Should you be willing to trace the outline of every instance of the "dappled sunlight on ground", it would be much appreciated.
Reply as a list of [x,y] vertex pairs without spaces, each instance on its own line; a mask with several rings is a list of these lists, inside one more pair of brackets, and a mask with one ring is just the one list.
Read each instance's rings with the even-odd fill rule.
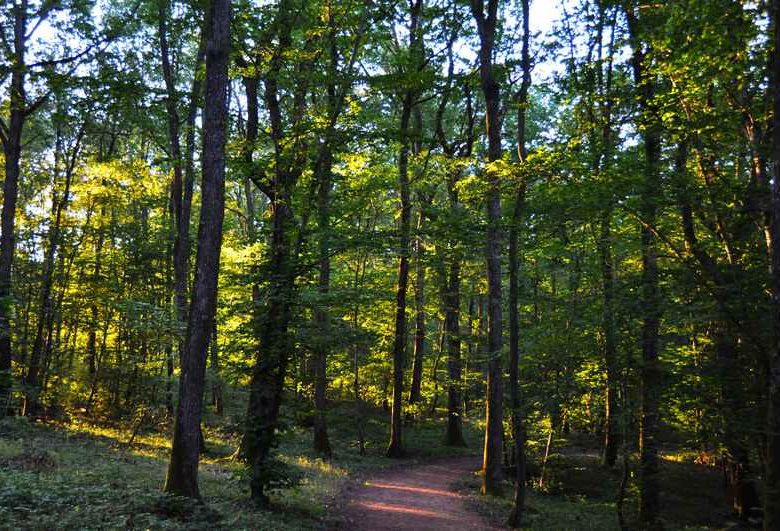
[[457,491],[456,485],[458,481],[472,476],[479,463],[478,457],[462,457],[423,465],[419,464],[377,473],[357,490],[349,492],[344,513],[345,529],[356,530],[410,530],[493,529],[480,515],[469,510],[465,505],[466,497]]
[[368,487],[386,489],[392,489],[409,492],[422,495],[430,495],[452,497],[457,498],[462,497],[457,493],[440,489],[434,489],[414,486],[414,487],[405,485],[377,482],[367,482],[364,484]]
[[402,513],[418,517],[437,518],[447,520],[455,520],[455,517],[446,513],[410,507],[377,502],[359,502],[355,505],[374,511],[386,511],[396,513]]

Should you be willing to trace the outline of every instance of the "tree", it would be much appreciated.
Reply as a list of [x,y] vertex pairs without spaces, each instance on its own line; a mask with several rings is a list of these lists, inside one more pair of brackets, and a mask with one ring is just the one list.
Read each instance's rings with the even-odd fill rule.
[[[411,234],[411,196],[409,174],[409,156],[411,148],[410,135],[410,127],[414,106],[419,95],[417,87],[411,85],[401,95],[402,100],[399,131],[400,145],[398,165],[400,204],[400,217],[398,230],[399,250],[393,347],[392,352],[393,375],[390,441],[386,453],[387,457],[398,458],[404,455],[402,436],[403,382],[407,338],[406,327],[406,302],[409,274],[409,261]],[[415,0],[409,4],[409,20],[408,69],[412,72],[420,72],[424,65],[424,51],[421,33],[423,4],[422,0]]]
[[769,245],[771,253],[771,289],[773,305],[772,312],[772,331],[773,341],[769,359],[767,425],[766,482],[764,501],[765,506],[763,527],[767,531],[780,527],[780,57],[777,52],[780,48],[780,1],[773,0],[770,7],[771,27],[771,39],[774,51],[772,57],[770,77],[770,88],[773,108],[772,121],[771,155],[774,162],[774,174],[771,183],[770,207],[771,217],[769,236]]
[[500,195],[501,175],[498,165],[504,155],[501,144],[502,122],[500,103],[500,88],[494,69],[493,58],[498,18],[498,0],[488,0],[487,7],[482,0],[471,0],[471,10],[476,22],[480,40],[479,61],[479,72],[486,109],[485,113],[486,131],[488,139],[488,163],[485,169],[488,181],[486,251],[488,286],[488,381],[482,493],[496,495],[501,494],[501,452],[503,435],[502,348],[503,338],[501,298],[502,287],[501,270],[501,199]]
[[[525,442],[526,436],[521,407],[519,364],[520,359],[519,344],[518,289],[519,291],[518,229],[525,199],[527,183],[527,177],[521,177],[515,200],[515,205],[508,237],[509,241],[509,319],[510,391],[512,414],[513,435],[515,446],[515,463],[516,467],[514,505],[509,518],[509,526],[518,528],[522,520],[525,498],[525,485],[526,467]],[[522,80],[516,99],[517,107],[517,148],[519,163],[523,164],[527,157],[526,132],[526,119],[531,81],[531,64],[529,48],[530,40],[530,13],[528,0],[522,0],[523,25],[521,58],[522,72]]]
[[77,66],[87,59],[95,44],[88,41],[83,50],[52,59],[36,57],[34,62],[29,60],[29,46],[40,26],[62,9],[71,9],[74,18],[84,14],[77,11],[79,6],[66,6],[59,3],[33,2],[23,0],[7,5],[4,9],[9,15],[7,20],[11,21],[9,35],[4,24],[1,31],[8,64],[0,64],[0,78],[5,82],[10,74],[8,86],[8,117],[0,119],[0,140],[3,150],[5,170],[2,211],[0,220],[0,397],[6,397],[11,391],[12,334],[10,316],[12,309],[12,273],[16,243],[15,230],[23,140],[22,134],[26,121],[49,101],[53,88],[49,85],[41,93],[33,94],[32,102],[28,95],[28,82],[30,77],[37,79],[55,78],[62,73],[56,71],[57,65],[66,65],[73,72]]
[[649,526],[656,526],[660,508],[659,491],[658,426],[660,381],[661,375],[658,357],[658,340],[661,306],[661,297],[658,284],[657,245],[655,228],[661,197],[660,162],[661,154],[661,133],[655,98],[654,82],[649,73],[648,57],[649,51],[644,39],[648,26],[647,15],[638,15],[638,6],[633,3],[625,7],[633,56],[631,60],[637,89],[637,98],[641,114],[638,119],[644,145],[644,182],[642,187],[641,220],[643,226],[641,239],[642,257],[641,303],[643,312],[642,339],[640,445],[640,519]]
[[215,316],[217,285],[224,213],[225,154],[227,117],[228,56],[230,47],[231,0],[212,0],[207,17],[206,69],[202,184],[201,189],[202,205],[198,233],[198,245],[196,268],[186,334],[170,463],[163,490],[170,493],[193,498],[200,498],[197,479],[201,437],[200,427],[205,379],[206,359]]

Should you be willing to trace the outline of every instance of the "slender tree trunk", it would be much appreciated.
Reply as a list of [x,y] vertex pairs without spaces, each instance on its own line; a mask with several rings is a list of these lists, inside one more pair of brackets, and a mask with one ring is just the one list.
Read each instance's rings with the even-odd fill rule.
[[414,96],[413,92],[407,92],[404,99],[400,125],[401,147],[399,158],[399,179],[401,203],[401,212],[399,230],[399,261],[396,294],[395,329],[392,358],[393,364],[393,376],[390,443],[386,452],[387,457],[396,458],[404,456],[402,439],[402,400],[406,342],[406,301],[409,272],[409,255],[411,211],[410,188],[408,172],[408,165],[410,148],[409,135],[409,128]]
[[604,355],[607,377],[607,384],[605,400],[605,434],[603,456],[603,461],[606,466],[613,467],[616,461],[619,444],[620,446],[617,403],[619,371],[617,360],[617,344],[614,320],[614,279],[611,237],[611,209],[606,209],[601,213],[600,230],[600,235],[598,244],[600,257],[603,297],[602,326],[604,337]]
[[217,328],[216,318],[212,330],[209,353],[210,361],[210,366],[213,378],[212,383],[212,403],[216,415],[221,416],[224,414],[224,385],[220,373],[219,352]]
[[[317,412],[314,421],[314,450],[318,453],[327,457],[331,456],[331,449],[328,437],[326,418],[327,363],[328,347],[330,335],[330,322],[325,300],[319,302],[315,316],[320,334],[314,355],[315,391],[315,408]],[[329,146],[324,146],[325,154],[319,174],[318,213],[318,222],[320,231],[319,250],[319,273],[318,290],[320,295],[323,299],[327,299],[330,289],[330,244],[329,240],[330,222],[330,201],[332,157]]]
[[444,298],[445,328],[447,343],[448,399],[448,423],[445,443],[452,446],[467,446],[463,435],[462,418],[462,399],[461,395],[462,377],[460,324],[460,272],[461,266],[460,257],[454,256],[450,264]]
[[[185,156],[182,155],[180,136],[179,99],[174,71],[170,59],[167,24],[170,8],[167,0],[160,2],[158,16],[159,22],[158,33],[163,76],[166,88],[166,105],[170,153],[173,166],[173,179],[171,185],[172,219],[174,227],[173,258],[174,280],[174,301],[178,321],[184,326],[187,321],[187,286],[189,274],[190,239],[189,235],[192,198],[195,174],[194,162],[195,142],[195,124],[202,85],[198,71],[205,56],[205,42],[202,31],[197,55],[185,127]],[[185,339],[182,335],[178,345],[180,361],[185,347]]]
[[[406,300],[408,285],[411,224],[411,199],[409,173],[409,158],[411,146],[410,131],[410,124],[417,94],[416,90],[409,88],[404,92],[399,131],[399,136],[401,144],[398,163],[400,203],[401,208],[399,226],[399,259],[396,294],[395,328],[392,357],[393,367],[393,379],[390,440],[386,453],[386,457],[397,458],[404,456],[404,449],[402,441],[402,421],[404,368],[406,355]],[[420,19],[422,12],[422,0],[410,1],[409,48],[416,69],[423,61],[423,45],[420,33]]]
[[424,252],[420,233],[424,222],[424,214],[421,208],[418,217],[417,228],[418,234],[414,243],[415,265],[415,328],[412,375],[409,398],[409,404],[418,403],[421,399],[421,388],[423,369],[423,360],[425,345],[425,329],[426,325],[425,304],[425,269],[423,264]]
[[[275,22],[278,45],[264,80],[264,97],[268,111],[276,166],[273,186],[266,191],[271,201],[272,232],[269,248],[267,311],[257,315],[257,330],[262,353],[258,352],[251,381],[246,430],[242,444],[251,468],[250,484],[252,498],[257,507],[268,508],[269,500],[266,490],[269,475],[270,455],[274,442],[286,371],[290,353],[294,351],[294,342],[289,330],[296,295],[295,290],[297,250],[293,238],[295,219],[291,206],[292,194],[304,167],[305,160],[302,156],[302,147],[298,144],[289,147],[283,146],[284,134],[278,79],[284,65],[283,53],[292,46],[291,32],[293,28],[292,11],[289,2],[281,1]],[[300,77],[293,96],[292,132],[296,133],[304,112],[307,84]]]
[[[23,0],[14,3],[12,10],[14,17],[14,49],[9,98],[10,118],[1,137],[5,161],[5,179],[3,185],[3,195],[2,212],[0,216],[0,398],[10,394],[12,378],[11,371],[12,354],[10,313],[12,306],[12,268],[15,246],[15,216],[17,203],[22,143],[22,132],[26,116],[25,74],[26,74],[25,62],[28,1]],[[0,414],[5,415],[5,409]]]
[[268,507],[269,499],[265,491],[270,453],[273,446],[289,352],[293,346],[288,330],[292,311],[292,299],[294,295],[294,278],[291,268],[291,232],[293,221],[292,213],[285,199],[273,203],[273,230],[270,245],[271,260],[270,269],[272,273],[267,306],[274,310],[265,312],[259,325],[260,342],[263,346],[262,354],[258,353],[250,387],[250,394],[244,443],[246,457],[252,468],[250,483],[253,501],[262,508]]
[[[41,282],[39,312],[37,323],[36,333],[25,379],[26,390],[23,414],[27,416],[35,416],[38,411],[38,395],[41,390],[40,374],[42,361],[45,367],[48,360],[43,359],[45,351],[47,325],[52,322],[54,309],[51,293],[53,287],[55,262],[59,243],[62,217],[70,200],[70,189],[73,173],[80,151],[80,146],[84,131],[83,125],[78,133],[73,150],[69,157],[64,153],[61,128],[57,128],[57,143],[55,159],[54,181],[52,195],[52,222],[48,237],[48,246],[45,253]],[[65,162],[64,175],[64,187],[61,198],[57,195],[56,186],[61,162]],[[65,155],[65,161],[61,160]]]
[[642,271],[640,298],[643,313],[642,342],[640,433],[639,437],[640,455],[639,485],[640,489],[640,520],[649,527],[657,527],[660,508],[660,492],[658,446],[658,423],[661,374],[658,357],[658,337],[661,313],[661,297],[658,282],[657,243],[654,231],[660,201],[661,182],[660,177],[661,137],[660,123],[654,101],[655,93],[653,82],[647,70],[647,56],[640,26],[642,22],[631,7],[626,10],[633,53],[632,62],[641,112],[640,126],[644,143],[644,180],[640,210],[643,226],[641,232]]
[[200,498],[197,479],[200,445],[200,431],[207,351],[215,315],[217,284],[224,212],[224,187],[227,102],[227,72],[230,43],[230,0],[213,0],[209,7],[208,24],[208,41],[206,57],[206,101],[203,125],[204,130],[202,200],[195,275],[185,343],[171,456],[164,489],[168,493],[195,498]]
[[769,359],[769,376],[767,432],[766,475],[764,520],[763,524],[766,531],[774,531],[780,528],[780,51],[780,0],[771,0],[771,39],[774,51],[770,75],[770,89],[773,100],[772,135],[772,158],[775,162],[771,190],[770,213],[771,211],[770,240],[772,272],[771,284],[773,305],[772,317],[773,346]]
[[[501,461],[502,451],[503,415],[502,369],[501,354],[503,341],[502,316],[501,242],[502,238],[500,192],[501,178],[497,171],[488,170],[486,255],[488,284],[488,365],[485,440],[483,458],[483,494],[500,495],[502,475]],[[476,21],[480,39],[479,62],[480,79],[486,107],[486,128],[488,139],[488,161],[493,162],[502,159],[501,135],[502,121],[500,105],[500,89],[494,73],[493,54],[496,35],[498,0],[488,0],[486,7],[480,0],[471,0],[471,8]]]
[[[510,395],[512,411],[512,423],[515,446],[515,480],[514,503],[508,522],[509,527],[520,527],[523,518],[526,494],[525,478],[526,474],[526,457],[525,450],[526,434],[522,411],[522,399],[520,393],[520,357],[519,338],[520,330],[518,298],[519,292],[519,278],[520,268],[518,243],[527,183],[525,179],[518,185],[509,236],[509,313]],[[517,142],[518,158],[521,164],[525,162],[527,154],[525,125],[531,79],[529,12],[529,0],[522,0],[523,22],[522,59],[523,77],[517,99],[518,106],[517,117]]]

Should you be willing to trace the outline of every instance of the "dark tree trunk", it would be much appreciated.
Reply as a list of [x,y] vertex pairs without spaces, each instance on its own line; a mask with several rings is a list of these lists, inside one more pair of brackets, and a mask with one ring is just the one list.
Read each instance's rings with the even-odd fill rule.
[[224,414],[224,387],[220,373],[219,352],[217,328],[217,324],[215,319],[212,331],[209,356],[210,358],[210,366],[213,378],[212,385],[212,403],[216,415],[221,416]]
[[[88,371],[90,376],[94,376],[96,372],[97,338],[97,332],[99,313],[97,303],[92,301],[90,309],[91,319],[88,330],[87,347],[87,355]],[[95,259],[94,268],[92,274],[92,284],[93,290],[97,290],[100,280],[102,260],[102,251],[104,239],[103,226],[97,228],[98,235],[95,244]],[[101,209],[101,218],[105,214],[104,209]],[[171,369],[169,376],[172,376],[172,364]]]
[[392,357],[393,365],[393,376],[390,443],[386,452],[387,457],[395,458],[402,457],[404,453],[402,438],[402,403],[406,340],[406,300],[409,272],[409,247],[410,241],[411,207],[408,165],[410,148],[409,135],[409,126],[414,96],[411,92],[407,92],[404,100],[401,118],[400,134],[401,138],[401,149],[399,157],[399,180],[401,204],[401,212],[399,228],[399,260],[396,295],[395,328]]
[[605,431],[603,459],[605,465],[611,467],[615,465],[619,444],[619,430],[617,408],[618,399],[619,373],[617,357],[617,340],[615,332],[614,313],[614,279],[611,236],[611,209],[606,209],[601,213],[600,230],[600,235],[598,243],[601,269],[603,297],[602,328],[604,336],[604,358],[607,376],[607,383],[605,401]]
[[292,311],[292,299],[294,295],[294,278],[291,262],[291,233],[294,220],[286,199],[273,202],[273,230],[270,244],[271,262],[269,266],[271,273],[271,284],[269,288],[267,307],[274,309],[264,313],[259,324],[259,335],[263,350],[258,355],[252,377],[245,435],[243,443],[246,457],[252,470],[250,483],[253,501],[260,507],[268,507],[269,499],[265,491],[270,453],[274,440],[288,358],[293,346],[288,330]]
[[[294,340],[289,329],[295,300],[296,260],[301,241],[296,247],[293,240],[295,220],[291,205],[293,191],[304,168],[305,152],[298,136],[293,146],[285,146],[283,120],[279,89],[279,77],[286,59],[283,54],[292,46],[292,9],[288,2],[283,1],[279,6],[274,24],[278,43],[264,79],[264,98],[268,110],[271,139],[274,147],[275,171],[272,185],[264,189],[271,202],[272,233],[269,247],[267,311],[257,315],[256,324],[262,352],[258,352],[251,381],[246,430],[242,442],[243,452],[251,467],[250,483],[252,499],[257,506],[267,509],[269,502],[266,488],[269,476],[270,454],[274,441],[289,355],[294,351]],[[294,90],[292,107],[291,129],[296,135],[304,114],[308,85],[301,76]],[[302,76],[310,64],[301,62],[295,74]]]
[[772,136],[772,158],[775,162],[771,190],[770,213],[771,211],[770,241],[772,272],[771,284],[773,305],[772,316],[773,346],[769,361],[769,378],[768,401],[766,470],[765,506],[763,526],[766,531],[780,529],[780,51],[780,0],[772,0],[771,7],[771,39],[774,51],[770,79],[770,88],[773,101]]
[[337,29],[331,6],[329,6],[328,16],[329,34],[328,42],[330,55],[329,68],[330,80],[326,88],[329,123],[323,138],[315,165],[315,175],[318,181],[318,224],[320,233],[319,248],[319,284],[318,289],[323,299],[318,307],[315,315],[321,335],[315,354],[315,407],[317,411],[314,424],[314,450],[330,458],[331,449],[327,433],[327,425],[325,416],[327,383],[327,364],[328,350],[326,338],[330,337],[330,322],[327,307],[327,298],[330,291],[331,254],[330,233],[330,195],[332,187],[333,145],[335,141],[334,134],[343,106],[346,89],[352,85],[351,75],[358,48],[365,26],[361,25],[355,40],[353,51],[346,65],[347,78],[343,86],[337,87],[338,67]]
[[[14,17],[14,35],[9,102],[10,112],[9,121],[0,128],[0,133],[5,161],[5,179],[3,185],[3,203],[0,218],[0,401],[10,393],[12,380],[11,369],[12,356],[10,315],[11,307],[12,269],[15,247],[15,216],[17,203],[22,143],[22,132],[27,112],[25,89],[25,63],[27,20],[27,0],[14,3],[12,10]],[[4,409],[0,414],[5,414]]]
[[[515,480],[514,503],[508,522],[509,527],[520,527],[523,517],[526,494],[526,458],[525,449],[526,435],[522,410],[522,398],[520,392],[520,358],[519,337],[520,329],[518,301],[520,268],[518,243],[523,211],[527,181],[523,178],[516,193],[515,204],[509,235],[509,318],[510,336],[509,340],[510,368],[510,394],[512,413],[513,436],[515,445]],[[527,154],[525,125],[531,79],[529,11],[529,0],[522,0],[523,22],[522,59],[523,78],[517,98],[518,107],[517,116],[517,142],[518,158],[521,164],[525,162]]]
[[[615,277],[613,261],[611,226],[614,197],[608,193],[608,201],[600,216],[599,236],[597,243],[601,272],[603,305],[601,327],[604,340],[603,350],[606,375],[603,463],[608,467],[613,467],[616,461],[620,440],[618,400],[619,378],[619,365],[617,355],[617,341],[615,328],[614,289]],[[594,120],[600,119],[601,131],[601,145],[594,155],[594,171],[602,176],[609,167],[612,153],[613,63],[617,11],[613,11],[610,25],[610,36],[606,62],[606,77],[603,68],[599,66],[597,78],[598,83],[593,89],[593,100],[602,102],[590,111]],[[599,65],[604,62],[603,45],[603,36],[607,13],[605,5],[600,4],[597,30],[596,34]],[[596,109],[600,110],[600,116],[596,116]]]
[[[406,351],[406,300],[408,284],[411,223],[411,200],[409,174],[410,136],[410,124],[417,94],[416,90],[410,88],[405,91],[402,104],[399,134],[401,145],[398,164],[400,203],[401,208],[399,226],[399,253],[398,280],[396,292],[395,327],[392,357],[393,367],[393,379],[390,440],[386,453],[386,457],[397,458],[404,456],[402,437],[403,382]],[[422,64],[423,45],[420,33],[420,19],[422,12],[422,0],[416,0],[410,4],[409,43],[410,52],[415,61],[415,69]]]
[[200,498],[197,479],[200,446],[200,428],[207,353],[215,315],[217,285],[224,213],[224,185],[227,108],[228,60],[230,45],[230,0],[212,0],[207,18],[208,43],[206,49],[206,101],[203,124],[203,166],[201,211],[195,274],[182,362],[178,402],[170,462],[164,488],[167,493],[195,498]]
[[640,209],[643,226],[641,230],[642,272],[640,291],[640,302],[643,313],[642,337],[641,400],[639,444],[640,448],[639,482],[640,492],[640,520],[649,527],[657,527],[660,508],[660,493],[658,443],[658,424],[661,371],[658,358],[658,337],[661,314],[661,296],[658,283],[657,240],[654,232],[661,195],[660,163],[661,149],[661,127],[654,100],[655,90],[651,76],[647,71],[647,55],[642,33],[644,29],[632,6],[626,9],[633,55],[632,64],[638,95],[638,102],[642,112],[639,124],[644,143],[644,179]]
[[444,293],[445,333],[447,341],[448,395],[448,423],[445,443],[452,446],[466,446],[463,434],[461,385],[462,385],[461,345],[460,330],[460,272],[461,266],[460,257],[454,256],[450,264],[446,287]]
[[329,146],[323,145],[323,160],[319,175],[318,212],[318,222],[320,231],[319,250],[319,272],[318,291],[322,298],[316,311],[315,316],[320,335],[317,342],[314,358],[315,385],[314,386],[316,415],[314,421],[314,450],[323,456],[330,457],[331,449],[328,437],[326,418],[327,363],[328,347],[330,335],[330,325],[326,302],[330,289],[330,244],[329,240],[330,222],[330,201],[332,157]]
[[[483,458],[482,494],[501,495],[502,470],[501,466],[503,427],[503,404],[501,352],[503,343],[502,324],[501,250],[502,244],[500,190],[501,178],[497,172],[488,170],[486,255],[488,284],[488,365],[485,440]],[[488,139],[488,161],[493,162],[502,159],[500,92],[499,85],[494,73],[493,56],[496,35],[498,0],[488,0],[486,10],[481,0],[471,0],[471,8],[476,21],[480,39],[479,62],[480,79],[486,107],[486,128]]]
[[[171,185],[172,219],[175,231],[173,244],[174,300],[178,321],[184,325],[187,321],[187,285],[189,274],[189,262],[190,242],[189,233],[192,198],[195,174],[194,162],[195,142],[195,124],[202,85],[198,70],[205,56],[205,41],[202,33],[197,54],[188,110],[186,120],[185,143],[186,155],[182,156],[180,136],[179,97],[176,87],[175,73],[171,64],[167,32],[168,10],[167,0],[160,3],[158,15],[159,20],[158,33],[163,76],[166,88],[166,106],[170,155],[173,167],[173,179]],[[183,336],[179,342],[178,348],[180,359],[185,346]]]

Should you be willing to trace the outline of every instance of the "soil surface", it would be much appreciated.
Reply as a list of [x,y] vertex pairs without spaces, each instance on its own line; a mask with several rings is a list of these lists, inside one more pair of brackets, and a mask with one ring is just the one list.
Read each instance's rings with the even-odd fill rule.
[[492,530],[497,528],[491,526],[478,514],[470,511],[466,508],[464,495],[456,490],[456,483],[479,469],[479,459],[474,457],[439,460],[431,464],[400,468],[381,472],[364,482],[361,486],[347,492],[345,496],[348,500],[340,518],[343,529],[373,531],[396,530]]

